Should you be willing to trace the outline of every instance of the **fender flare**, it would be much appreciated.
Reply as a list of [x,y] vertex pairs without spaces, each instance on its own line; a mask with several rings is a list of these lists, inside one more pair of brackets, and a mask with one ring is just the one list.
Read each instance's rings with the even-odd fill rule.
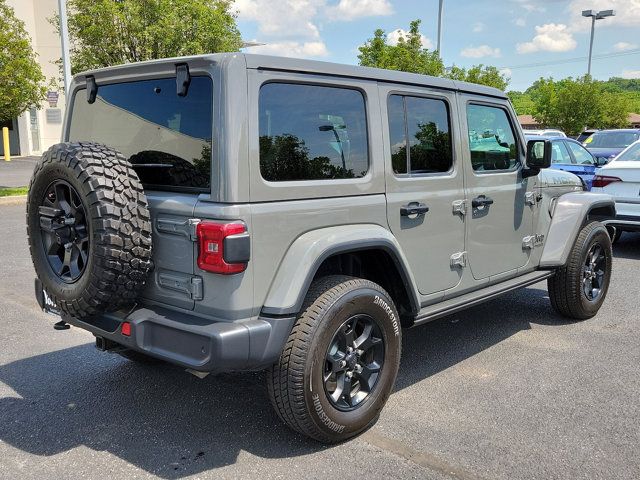
[[[611,195],[586,192],[572,192],[559,196],[553,208],[551,223],[544,246],[540,262],[540,268],[553,268],[565,265],[572,247],[581,229],[590,216],[591,212],[597,209],[599,213],[594,218],[603,219],[609,216],[615,218],[615,201]],[[608,212],[604,216],[601,212]]]
[[262,315],[278,316],[296,314],[300,311],[309,287],[321,264],[328,258],[336,254],[375,249],[383,250],[391,256],[403,281],[412,309],[417,313],[420,303],[415,281],[404,255],[398,242],[391,232],[379,225],[371,224],[358,224],[329,227],[307,232],[298,237],[290,246],[279,266],[264,303],[262,310]]

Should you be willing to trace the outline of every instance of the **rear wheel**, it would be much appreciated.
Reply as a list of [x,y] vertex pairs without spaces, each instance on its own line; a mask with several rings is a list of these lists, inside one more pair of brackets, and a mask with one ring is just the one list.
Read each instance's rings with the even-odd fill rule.
[[611,240],[605,227],[600,222],[591,222],[584,226],[580,232],[571,251],[566,265],[558,269],[555,275],[548,280],[548,289],[551,302],[554,309],[563,316],[577,320],[587,319],[596,315],[606,296],[610,280],[612,268],[612,259]]
[[302,311],[289,337],[278,363],[271,367],[267,376],[270,399],[280,418],[294,430],[324,443],[334,443],[353,437],[374,424],[393,387],[400,361],[401,336],[398,314],[388,294],[378,285],[367,280],[344,276],[331,276],[320,279],[312,284]]

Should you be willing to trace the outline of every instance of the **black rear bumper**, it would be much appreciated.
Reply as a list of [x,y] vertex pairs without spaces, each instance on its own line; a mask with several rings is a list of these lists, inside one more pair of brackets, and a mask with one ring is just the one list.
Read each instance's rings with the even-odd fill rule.
[[[80,320],[63,314],[62,319],[69,324],[87,330],[97,336],[116,343],[122,346],[193,370],[207,372],[219,372],[262,369],[277,361],[290,333],[296,317],[261,317],[231,321],[221,321],[154,306],[137,307],[131,311],[119,311],[103,314],[93,318]],[[128,322],[131,327],[130,336],[123,335],[121,327],[123,322]],[[41,307],[45,307],[43,295],[37,293],[36,296]],[[36,293],[40,282],[36,279]]]

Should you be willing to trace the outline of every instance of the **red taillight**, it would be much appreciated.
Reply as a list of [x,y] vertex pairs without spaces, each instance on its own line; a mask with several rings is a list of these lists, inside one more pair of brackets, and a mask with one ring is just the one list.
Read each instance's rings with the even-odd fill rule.
[[199,253],[197,261],[198,267],[203,270],[210,272],[222,274],[233,274],[243,272],[247,267],[248,256],[242,255],[238,255],[236,246],[233,249],[232,258],[225,254],[225,245],[229,247],[228,242],[236,240],[235,244],[245,240],[248,248],[248,236],[246,227],[244,223],[223,223],[208,221],[202,221],[197,226],[196,231],[199,243]]
[[596,175],[593,179],[592,186],[594,187],[598,187],[602,188],[612,183],[623,181],[620,178],[611,176]]
[[121,325],[121,334],[125,336],[130,336],[131,334],[131,326],[129,322],[123,322]]

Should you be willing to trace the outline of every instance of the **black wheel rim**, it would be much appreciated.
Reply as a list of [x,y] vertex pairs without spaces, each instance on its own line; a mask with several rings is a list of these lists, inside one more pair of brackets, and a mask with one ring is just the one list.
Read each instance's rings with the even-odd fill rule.
[[81,277],[87,264],[89,252],[89,231],[86,212],[82,201],[77,191],[67,182],[63,180],[56,180],[47,187],[39,211],[40,229],[43,247],[45,255],[54,274],[66,283],[73,283]]
[[598,243],[594,243],[587,254],[583,267],[582,284],[583,293],[589,301],[595,301],[600,298],[604,286],[607,267],[607,260],[604,248]]
[[342,411],[349,411],[359,407],[373,392],[377,384],[384,362],[384,343],[381,329],[371,316],[362,314],[351,317],[340,326],[335,333],[327,350],[323,370],[323,382],[326,395],[333,406]]

